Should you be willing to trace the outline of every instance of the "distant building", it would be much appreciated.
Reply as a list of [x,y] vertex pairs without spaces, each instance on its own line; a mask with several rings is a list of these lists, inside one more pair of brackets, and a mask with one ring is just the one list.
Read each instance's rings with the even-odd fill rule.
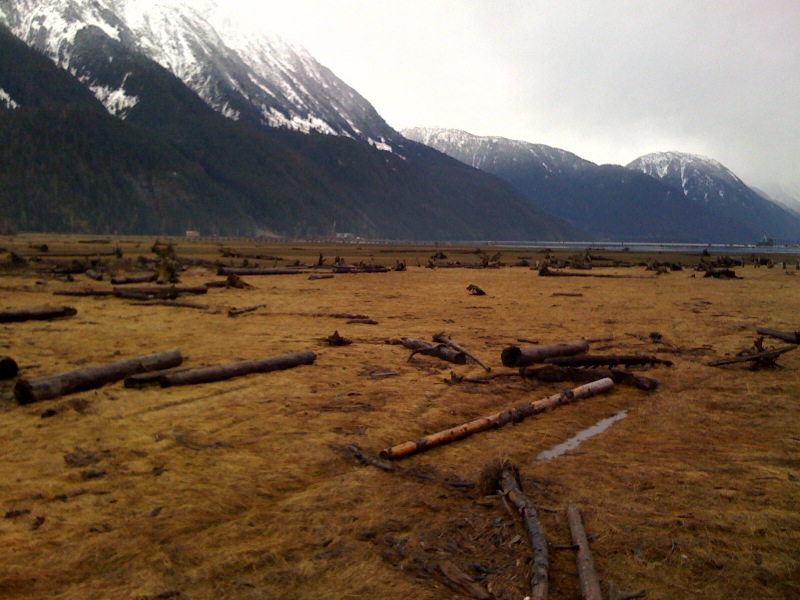
[[200,232],[195,230],[187,230],[185,236],[187,238],[199,238],[200,236]]

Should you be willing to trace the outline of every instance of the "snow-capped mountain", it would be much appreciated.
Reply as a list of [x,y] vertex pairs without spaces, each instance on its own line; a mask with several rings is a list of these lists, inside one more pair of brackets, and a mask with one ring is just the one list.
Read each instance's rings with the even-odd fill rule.
[[[5,23],[19,38],[48,55],[61,66],[80,76],[86,85],[93,86],[93,73],[82,72],[82,65],[75,64],[74,57],[81,35],[90,30],[100,31],[109,38],[145,55],[173,73],[217,111],[242,123],[353,137],[387,151],[398,136],[363,97],[319,63],[306,51],[275,36],[246,34],[227,23],[212,24],[204,15],[211,3],[185,0],[1,0],[0,5],[0,23]],[[137,101],[129,95],[123,81],[117,90],[101,84],[92,90],[113,114],[124,117]]]
[[494,136],[477,136],[462,130],[425,127],[414,127],[401,130],[403,136],[441,151],[460,161],[480,170],[495,172],[506,167],[509,163],[519,165],[523,163],[529,168],[539,168],[552,173],[572,171],[596,165],[570,152],[541,144],[536,144]]
[[698,155],[673,151],[652,153],[639,157],[627,165],[628,169],[638,170],[682,190],[685,196],[706,202],[724,201],[726,192],[731,193],[735,190],[739,193],[747,191],[752,192],[742,180],[716,160]]
[[765,236],[792,239],[800,239],[800,220],[794,215],[750,189],[735,175],[715,160],[676,152],[648,154],[625,167],[614,165],[597,165],[566,151],[539,144],[496,137],[483,137],[452,129],[413,128],[401,131],[407,138],[424,143],[467,164],[505,179],[541,208],[605,239],[623,241],[754,242]]

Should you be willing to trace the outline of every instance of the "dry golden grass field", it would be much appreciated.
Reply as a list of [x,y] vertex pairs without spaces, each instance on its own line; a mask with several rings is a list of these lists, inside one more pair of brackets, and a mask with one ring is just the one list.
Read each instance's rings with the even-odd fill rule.
[[[210,288],[207,294],[183,299],[204,309],[142,303],[115,297],[67,297],[52,292],[85,289],[112,290],[107,275],[142,272],[155,239],[17,235],[0,239],[0,308],[69,305],[78,310],[72,318],[0,324],[0,354],[17,360],[20,378],[34,378],[173,349],[182,351],[185,366],[214,365],[310,350],[318,355],[313,365],[185,387],[128,389],[121,383],[22,406],[14,399],[14,380],[0,382],[0,596],[4,599],[430,599],[486,597],[522,600],[529,592],[530,549],[522,523],[498,493],[487,494],[478,484],[489,463],[503,458],[519,466],[522,489],[537,508],[550,551],[550,598],[580,598],[574,550],[565,514],[570,503],[581,510],[604,593],[611,581],[627,593],[643,591],[648,599],[800,599],[800,351],[781,355],[776,368],[749,369],[747,363],[716,367],[705,364],[753,346],[759,326],[790,332],[800,330],[800,275],[795,254],[787,268],[734,267],[741,280],[706,278],[691,268],[659,275],[642,267],[601,267],[576,272],[627,277],[542,277],[532,268],[509,266],[525,256],[540,262],[543,250],[503,250],[503,268],[424,268],[437,247],[332,246],[173,239],[181,265],[180,286],[222,281],[210,263],[277,265],[343,257],[347,263],[409,264],[404,272],[345,274],[310,280],[325,268],[290,276],[242,276],[254,289]],[[501,352],[507,346],[590,340],[590,354],[652,354],[675,364],[632,369],[661,382],[654,392],[618,384],[612,391],[397,461],[391,473],[361,462],[347,448],[352,444],[374,457],[385,448],[577,386],[508,376],[481,383],[446,384],[453,374],[470,378],[486,374],[478,364],[454,365],[386,342],[405,337],[427,340],[441,331],[502,373]],[[621,410],[628,416],[560,457],[537,461],[537,455]],[[94,259],[104,281],[55,275],[52,265]],[[449,260],[477,263],[473,249],[442,248]],[[324,342],[335,330],[355,343],[337,348]],[[231,318],[228,309],[262,304],[262,308]],[[700,255],[668,257],[695,266]],[[29,258],[26,265],[12,265],[11,252]],[[617,252],[617,259],[634,263],[645,258]],[[222,257],[218,245],[238,251],[239,257]],[[470,295],[468,285],[478,285],[487,295]],[[765,348],[787,343],[765,338]],[[373,323],[349,322],[359,314]]]

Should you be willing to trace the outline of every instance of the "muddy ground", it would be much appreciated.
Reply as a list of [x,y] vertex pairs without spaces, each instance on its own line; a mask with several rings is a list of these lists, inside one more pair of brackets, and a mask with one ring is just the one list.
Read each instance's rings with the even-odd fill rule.
[[[172,349],[182,351],[185,366],[212,365],[310,350],[318,355],[313,365],[195,386],[129,389],[121,383],[23,406],[14,400],[15,379],[0,382],[0,596],[6,598],[357,599],[525,598],[531,557],[524,528],[498,494],[486,494],[478,484],[489,463],[502,458],[519,466],[523,491],[532,499],[550,544],[550,598],[579,598],[574,552],[570,549],[565,507],[572,502],[581,509],[604,592],[612,582],[627,593],[643,591],[649,599],[800,599],[800,351],[783,354],[773,368],[749,370],[747,364],[713,367],[707,364],[753,346],[759,326],[793,332],[799,330],[800,282],[796,255],[774,268],[733,267],[740,279],[707,278],[691,268],[659,274],[640,265],[649,259],[695,265],[712,257],[617,254],[580,273],[616,277],[543,277],[533,268],[509,264],[544,260],[545,251],[503,249],[501,268],[424,268],[435,251],[472,266],[496,251],[461,248],[250,243],[240,240],[174,240],[181,286],[221,281],[214,264],[276,266],[325,260],[324,267],[289,276],[244,276],[253,289],[217,288],[186,300],[202,308],[156,304],[113,297],[67,297],[53,292],[85,289],[112,290],[108,275],[139,273],[154,267],[153,238],[0,237],[0,308],[68,304],[77,315],[56,320],[0,324],[0,353],[18,361],[21,378],[33,378]],[[388,342],[405,337],[427,340],[442,331],[490,365],[493,373],[513,371],[499,362],[505,346],[590,339],[591,354],[648,354],[673,361],[674,365],[632,369],[661,382],[656,392],[620,385],[610,392],[398,461],[391,473],[359,462],[348,445],[375,457],[382,449],[573,387],[512,377],[450,385],[445,380],[486,374],[475,362],[456,366]],[[539,453],[624,410],[628,415],[560,457],[537,461]],[[409,265],[401,272],[344,274],[320,280],[336,254],[349,263]],[[75,261],[92,261],[104,280],[52,272]],[[355,343],[334,348],[323,341],[335,331]],[[260,305],[264,307],[233,318],[228,309]],[[764,347],[783,347],[787,343],[765,338]],[[486,296],[470,295],[468,285],[480,286]],[[12,264],[11,251],[28,263]]]

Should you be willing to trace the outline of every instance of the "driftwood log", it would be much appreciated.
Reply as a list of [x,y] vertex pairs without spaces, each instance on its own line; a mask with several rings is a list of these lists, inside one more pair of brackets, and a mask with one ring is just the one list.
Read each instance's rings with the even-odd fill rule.
[[473,354],[468,351],[458,344],[454,342],[445,336],[444,333],[440,333],[433,336],[433,341],[437,343],[446,345],[456,351],[464,354],[486,370],[488,373],[492,369],[484,362]]
[[466,355],[462,352],[448,347],[444,345],[434,345],[420,340],[409,338],[404,338],[400,341],[405,348],[412,350],[412,354],[409,357],[409,361],[416,354],[422,354],[435,357],[452,363],[461,365],[466,364]]
[[61,374],[34,379],[23,379],[18,381],[14,390],[15,397],[20,404],[25,404],[50,399],[80,391],[95,389],[137,373],[171,368],[180,365],[183,359],[179,350],[172,350],[167,352],[153,353],[140,357],[72,371]]
[[129,376],[124,379],[124,387],[138,389],[144,388],[148,386],[160,384],[160,378],[165,375],[175,373],[186,371],[193,369],[195,367],[186,367],[188,368],[176,369],[171,368],[134,374]]
[[573,545],[577,547],[576,561],[580,584],[582,600],[602,600],[602,595],[591,552],[580,513],[577,507],[571,504],[568,507],[567,514]]
[[199,384],[225,380],[250,374],[289,369],[297,366],[313,364],[316,358],[316,353],[309,351],[305,351],[278,356],[252,360],[222,365],[195,368],[184,371],[165,374],[159,378],[160,387],[167,387]]
[[543,362],[546,359],[554,357],[571,356],[584,353],[588,351],[589,345],[586,339],[558,344],[530,346],[525,347],[511,346],[504,349],[501,354],[501,361],[504,366],[509,367],[521,367]]
[[195,286],[172,286],[159,285],[155,286],[114,288],[114,295],[127,294],[137,294],[145,296],[151,296],[159,298],[173,298],[182,295],[199,295],[208,293],[208,289],[205,285]]
[[304,270],[297,268],[266,268],[244,267],[237,268],[231,267],[220,267],[217,272],[218,275],[223,276],[237,275],[238,276],[255,276],[278,275],[295,275],[304,273]]
[[240,308],[232,308],[227,311],[228,317],[235,317],[244,314],[256,311],[267,306],[264,304],[259,304]]
[[503,499],[514,508],[521,518],[525,527],[532,553],[533,561],[531,567],[530,578],[531,600],[544,600],[548,599],[549,577],[549,555],[547,541],[538,519],[536,508],[527,496],[522,492],[520,480],[519,469],[514,465],[504,460],[494,462],[487,467],[481,477],[481,491],[487,495],[499,489]]
[[48,320],[58,318],[73,316],[77,314],[77,309],[65,306],[52,307],[44,306],[41,307],[11,308],[0,310],[0,323],[4,323],[21,322],[31,320]]
[[777,349],[751,353],[725,359],[721,359],[713,361],[707,363],[708,366],[719,366],[738,363],[749,362],[753,362],[753,367],[766,366],[776,366],[775,360],[781,355],[787,352],[797,349],[798,345],[793,345]]
[[629,385],[644,391],[651,391],[658,388],[659,382],[655,379],[635,374],[626,370],[588,369],[584,368],[562,367],[549,364],[539,368],[527,367],[520,369],[519,375],[528,378],[534,378],[538,380],[551,383],[569,381],[577,383],[596,381],[607,377],[612,379],[615,384]]
[[422,452],[435,447],[466,438],[474,434],[494,428],[499,428],[510,423],[520,421],[527,417],[544,412],[549,409],[574,402],[612,389],[615,383],[610,379],[603,379],[536,401],[522,404],[511,409],[469,422],[456,427],[426,436],[415,441],[410,441],[382,450],[380,456],[386,459],[396,459]]
[[650,366],[659,365],[672,366],[674,362],[667,360],[661,359],[654,356],[642,355],[588,355],[586,356],[576,356],[547,358],[542,362],[564,367],[599,367],[603,366],[614,367],[622,365],[626,367],[635,366]]
[[782,340],[791,344],[800,344],[800,332],[785,332],[767,328],[759,328],[756,332],[760,335],[766,336]]
[[114,277],[110,280],[112,285],[126,285],[150,283],[155,282],[157,277],[157,273],[151,273],[149,274],[132,276]]
[[19,371],[18,365],[14,359],[6,356],[0,356],[0,380],[6,380],[15,377]]

